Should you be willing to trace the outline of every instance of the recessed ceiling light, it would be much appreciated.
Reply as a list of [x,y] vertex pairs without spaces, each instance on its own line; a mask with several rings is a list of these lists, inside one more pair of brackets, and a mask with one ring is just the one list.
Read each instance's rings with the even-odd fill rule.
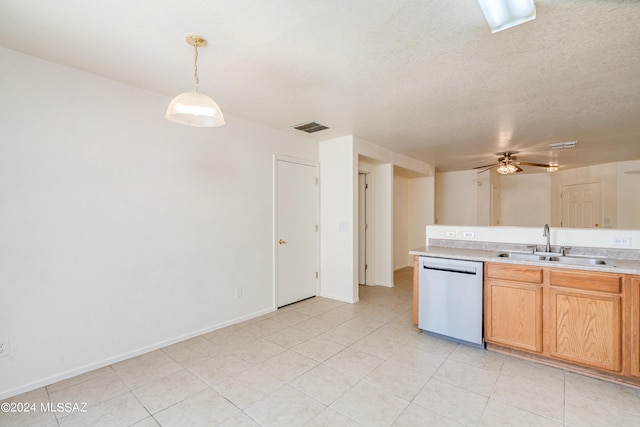
[[478,0],[483,13],[493,33],[515,26],[534,19],[536,16],[536,8],[533,0]]
[[549,144],[550,148],[555,150],[560,149],[575,148],[577,145],[578,141],[569,141],[571,142],[567,142],[553,143]]

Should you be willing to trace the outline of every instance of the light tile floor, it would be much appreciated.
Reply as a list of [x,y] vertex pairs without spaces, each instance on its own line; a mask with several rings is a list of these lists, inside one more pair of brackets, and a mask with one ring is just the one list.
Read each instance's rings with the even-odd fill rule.
[[[314,298],[289,306],[267,315],[201,336],[9,399],[14,402],[37,403],[37,411],[30,413],[0,413],[0,426],[295,426],[565,426],[640,426],[640,390],[609,383],[503,355],[441,340],[419,333],[411,323],[411,268],[396,272],[396,288],[360,287],[360,303],[347,304],[321,298]],[[86,413],[39,411],[40,403],[55,405],[60,402],[87,402]]]

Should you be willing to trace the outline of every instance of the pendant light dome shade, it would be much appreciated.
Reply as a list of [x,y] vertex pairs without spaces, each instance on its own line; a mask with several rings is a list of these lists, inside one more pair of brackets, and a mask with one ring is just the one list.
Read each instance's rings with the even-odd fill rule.
[[198,76],[198,47],[202,47],[207,45],[206,39],[196,35],[187,35],[184,40],[190,45],[194,47],[194,90],[182,93],[178,95],[172,100],[167,109],[165,116],[167,120],[180,124],[197,127],[217,127],[225,124],[224,116],[216,102],[206,95],[198,92],[199,77]]
[[225,121],[222,112],[216,102],[206,95],[195,91],[188,91],[178,95],[172,100],[167,109],[165,116],[166,120],[185,125],[199,127],[216,127],[224,125]]

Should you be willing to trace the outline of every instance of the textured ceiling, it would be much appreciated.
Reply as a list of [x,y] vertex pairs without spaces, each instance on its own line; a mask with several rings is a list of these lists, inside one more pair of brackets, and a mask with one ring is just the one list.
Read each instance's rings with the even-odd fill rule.
[[[215,99],[225,113],[293,133],[292,126],[312,119],[331,128],[313,135],[322,139],[351,134],[434,165],[440,170],[460,170],[491,163],[498,151],[517,150],[519,160],[543,163],[556,160],[563,168],[640,158],[640,1],[625,0],[538,0],[536,20],[492,35],[475,0],[385,0],[214,0],[112,0],[101,2],[77,0],[0,0],[0,46],[110,78],[171,97],[192,87],[192,48],[183,41],[188,32],[204,36],[210,44],[199,55],[200,90]],[[579,140],[578,149],[550,152],[548,143]]]

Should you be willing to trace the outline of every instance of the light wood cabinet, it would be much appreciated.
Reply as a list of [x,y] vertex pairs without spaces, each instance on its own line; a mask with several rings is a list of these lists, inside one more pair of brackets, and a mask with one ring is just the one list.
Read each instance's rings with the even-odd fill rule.
[[485,270],[484,307],[484,318],[485,340],[512,347],[542,353],[543,302],[543,269],[534,267],[488,263]]
[[572,269],[530,266],[504,263],[485,263],[484,301],[484,333],[488,348],[538,359],[564,368],[625,382],[640,385],[640,276]]
[[629,335],[631,343],[630,345],[631,361],[631,375],[640,379],[640,276],[632,276],[631,281],[631,304],[629,304],[628,317],[631,324]]
[[619,275],[567,270],[551,270],[550,275],[549,302],[549,354],[553,357],[595,368],[618,372],[622,370],[622,282],[623,276]]

